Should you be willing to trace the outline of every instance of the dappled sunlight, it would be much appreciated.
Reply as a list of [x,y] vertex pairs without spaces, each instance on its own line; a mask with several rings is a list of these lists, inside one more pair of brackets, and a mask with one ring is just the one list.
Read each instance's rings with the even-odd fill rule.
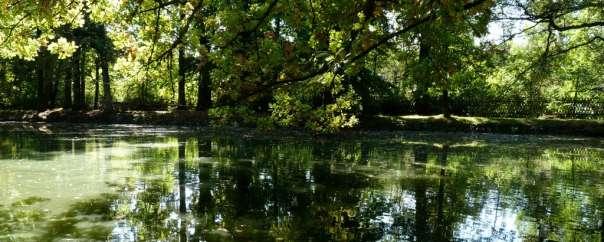
[[459,121],[465,122],[469,122],[473,124],[477,124],[484,123],[490,121],[490,119],[482,117],[471,117],[451,116],[455,119]]

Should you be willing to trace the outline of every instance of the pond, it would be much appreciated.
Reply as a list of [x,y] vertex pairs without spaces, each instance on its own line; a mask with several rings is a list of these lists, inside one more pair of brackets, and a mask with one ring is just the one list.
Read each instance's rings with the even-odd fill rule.
[[87,241],[405,241],[542,241],[548,239],[562,241],[602,241],[604,237],[604,140],[570,137],[446,133],[372,132],[325,137],[315,137],[297,133],[268,135],[252,130],[212,130],[170,127],[111,125],[104,126],[24,124],[0,124],[0,241],[56,241],[75,239]]

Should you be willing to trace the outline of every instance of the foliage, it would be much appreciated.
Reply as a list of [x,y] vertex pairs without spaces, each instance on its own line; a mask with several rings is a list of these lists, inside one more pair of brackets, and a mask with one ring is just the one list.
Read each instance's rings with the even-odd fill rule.
[[[43,109],[58,106],[79,108],[96,107],[99,90],[103,90],[103,109],[111,109],[113,100],[130,109],[166,109],[173,105],[185,110],[197,103],[197,110],[208,111],[216,123],[262,124],[305,128],[318,132],[331,132],[358,125],[358,117],[378,114],[433,113],[476,115],[475,110],[509,110],[513,108],[488,100],[519,100],[529,105],[526,112],[507,112],[507,116],[537,116],[560,112],[564,117],[584,113],[597,118],[596,109],[575,103],[603,101],[602,64],[604,57],[598,49],[602,48],[603,7],[601,3],[581,0],[547,1],[482,0],[433,2],[413,1],[371,1],[317,0],[223,1],[196,0],[182,1],[87,1],[46,0],[41,1],[3,1],[0,20],[0,101],[7,107]],[[577,101],[571,105],[557,103],[561,99]]]

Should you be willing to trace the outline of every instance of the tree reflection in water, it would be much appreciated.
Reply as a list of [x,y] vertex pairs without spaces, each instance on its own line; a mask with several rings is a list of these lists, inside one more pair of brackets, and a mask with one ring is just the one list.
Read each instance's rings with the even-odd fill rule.
[[[67,210],[57,215],[44,210],[47,198],[24,198],[18,202],[0,205],[0,240],[17,240],[31,236],[43,240],[62,238],[126,241],[144,240],[183,241],[378,241],[448,241],[461,239],[474,240],[532,241],[559,240],[601,241],[604,231],[602,227],[604,191],[603,171],[604,149],[599,141],[547,140],[521,142],[493,137],[447,137],[414,135],[386,139],[363,137],[340,140],[333,139],[220,137],[183,133],[163,136],[129,136],[107,139],[100,137],[83,139],[73,145],[52,142],[65,137],[9,136],[0,138],[0,149],[16,151],[2,157],[4,164],[20,159],[50,159],[63,153],[94,152],[103,162],[129,160],[135,174],[114,185],[112,194],[102,194],[71,204]],[[40,230],[33,234],[23,233],[33,226]]]

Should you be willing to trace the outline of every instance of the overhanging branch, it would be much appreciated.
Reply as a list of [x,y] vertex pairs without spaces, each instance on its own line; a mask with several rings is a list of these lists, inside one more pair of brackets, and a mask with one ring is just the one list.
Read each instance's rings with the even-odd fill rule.
[[[337,63],[330,64],[324,63],[318,69],[300,77],[294,77],[287,79],[269,83],[270,84],[263,85],[248,95],[243,96],[241,99],[245,99],[262,92],[274,89],[279,86],[305,81],[325,73],[337,67],[337,70],[344,70],[349,65],[364,57],[372,51],[382,46],[391,40],[412,30],[426,23],[434,20],[438,17],[435,12],[433,12],[423,17],[418,19],[400,30],[393,32],[381,38],[373,44],[355,55],[347,59],[345,59]],[[476,0],[472,2],[464,5],[463,10],[469,10],[477,7],[487,1],[485,0]]]

